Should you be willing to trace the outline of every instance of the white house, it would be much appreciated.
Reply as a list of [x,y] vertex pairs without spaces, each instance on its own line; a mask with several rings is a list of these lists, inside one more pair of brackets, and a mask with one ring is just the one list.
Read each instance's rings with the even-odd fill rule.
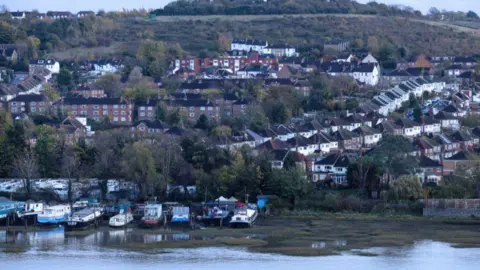
[[352,74],[353,78],[358,81],[365,84],[374,86],[378,84],[380,77],[380,72],[378,66],[375,64],[360,64],[360,65],[354,68]]
[[320,132],[313,135],[313,136],[309,137],[309,140],[316,144],[318,144],[317,145],[316,149],[320,151],[321,154],[327,154],[338,150],[338,142],[336,139],[329,135],[325,133]]
[[426,117],[426,116],[422,118],[422,133],[425,134],[436,134],[441,132],[441,124],[439,120],[431,117]]
[[271,54],[278,58],[285,57],[293,57],[298,56],[298,53],[297,53],[295,48],[289,45],[285,44],[272,44],[262,49],[261,53],[264,54]]
[[421,135],[422,131],[422,125],[411,120],[407,118],[398,118],[394,123],[398,126],[402,128],[403,134],[404,136],[411,137],[416,137]]
[[374,64],[378,65],[379,63],[376,58],[371,55],[371,53],[369,53],[361,62],[361,63],[366,64]]
[[381,140],[382,136],[382,135],[381,131],[372,128],[368,126],[362,126],[352,131],[357,134],[361,137],[362,146],[365,147],[371,147],[377,145],[380,140]]
[[24,19],[26,18],[26,14],[27,13],[18,11],[16,12],[10,12],[12,20],[13,19]]
[[305,156],[308,156],[313,154],[318,149],[318,145],[309,139],[306,138],[302,136],[296,136],[286,141],[290,146],[290,150],[298,152]]
[[123,66],[119,60],[114,60],[108,59],[110,60],[101,59],[103,60],[98,60],[93,62],[93,73],[100,74],[104,75],[102,74],[116,73],[120,71],[123,67]]
[[316,162],[313,169],[314,177],[313,181],[326,180],[324,179],[330,178],[338,185],[348,185],[347,178],[347,171],[350,164],[350,159],[345,155],[332,154],[325,157]]
[[442,111],[435,115],[435,119],[440,121],[441,127],[443,129],[448,129],[459,130],[460,128],[460,123],[458,118],[449,113]]
[[295,137],[295,132],[292,131],[292,129],[284,125],[277,125],[272,128],[276,134],[276,136],[275,138],[280,140],[282,141],[286,141],[294,137]]
[[32,75],[36,73],[36,71],[40,68],[44,68],[48,70],[53,74],[58,74],[60,71],[60,66],[59,62],[56,61],[51,59],[31,59],[29,63],[29,71],[30,75]]
[[263,51],[268,45],[268,41],[249,39],[240,39],[234,38],[231,42],[230,50],[235,50],[252,51],[263,52]]

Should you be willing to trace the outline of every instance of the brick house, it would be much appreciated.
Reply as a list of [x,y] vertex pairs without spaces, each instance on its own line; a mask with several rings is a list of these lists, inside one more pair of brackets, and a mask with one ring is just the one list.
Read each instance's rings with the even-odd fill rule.
[[418,166],[421,172],[417,173],[418,178],[419,177],[422,184],[429,183],[434,183],[438,184],[440,181],[443,175],[443,167],[438,161],[434,160],[431,159],[425,156],[420,156],[418,159]]
[[442,146],[441,144],[434,140],[424,136],[418,138],[416,138],[414,142],[417,149],[418,149],[420,157],[421,156],[425,156],[433,160],[441,160]]
[[86,98],[101,98],[106,96],[104,90],[94,86],[95,85],[82,85],[76,88],[71,91],[72,94],[76,94],[81,95]]
[[209,118],[215,120],[219,120],[220,116],[220,108],[213,103],[209,100],[201,99],[195,100],[161,100],[169,109],[174,109],[178,108],[182,112],[184,113],[188,120],[196,120],[203,114]]
[[362,146],[361,136],[350,131],[346,129],[340,129],[338,130],[332,134],[334,138],[336,138],[338,142],[339,148],[339,149],[346,150],[359,150]]
[[444,134],[438,134],[433,137],[433,141],[434,140],[441,145],[442,157],[443,158],[448,158],[456,154],[462,150],[461,145],[459,141],[455,140]]
[[456,141],[460,142],[460,146],[462,150],[471,150],[478,146],[479,141],[478,137],[477,137],[473,135],[469,132],[464,130],[459,130],[450,135],[450,139],[451,138]]
[[82,123],[82,119],[69,116],[64,120],[62,122],[59,126],[59,129],[65,131],[66,139],[67,143],[71,145],[77,143],[80,138],[82,138],[86,137],[87,133],[86,121],[83,121],[86,123]]
[[232,115],[233,117],[237,117],[241,116],[245,114],[248,106],[248,101],[242,98],[236,101],[232,104]]
[[147,121],[154,121],[156,117],[156,112],[159,100],[157,99],[150,99],[146,101],[148,102],[134,104],[137,110],[137,120],[142,121],[146,120]]
[[446,175],[451,174],[458,170],[465,171],[473,168],[479,165],[479,162],[477,158],[477,155],[470,151],[466,150],[464,150],[450,157],[443,160],[442,162],[444,173],[442,174]]
[[114,124],[131,124],[133,117],[133,104],[119,98],[95,98],[73,97],[67,97],[60,100],[54,104],[58,108],[69,115],[74,116],[86,117],[98,121],[107,118]]
[[27,113],[25,114],[34,113],[43,114],[47,112],[52,103],[48,99],[46,96],[37,94],[33,94],[29,95],[19,95],[14,98],[8,102],[9,111],[14,114],[21,113]]
[[381,139],[382,137],[382,132],[368,126],[361,126],[357,128],[352,132],[360,136],[362,146],[368,148],[375,146],[376,146]]
[[157,134],[166,132],[169,128],[166,124],[158,120],[152,121],[148,121],[144,120],[136,123],[132,125],[131,129],[133,132],[137,132],[143,136]]

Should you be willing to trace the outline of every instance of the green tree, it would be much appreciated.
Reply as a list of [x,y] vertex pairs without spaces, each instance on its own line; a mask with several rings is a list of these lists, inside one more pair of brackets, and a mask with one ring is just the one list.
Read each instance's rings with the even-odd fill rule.
[[467,12],[466,17],[470,19],[479,19],[479,16],[475,12],[470,10],[470,11]]
[[141,197],[144,199],[154,191],[158,184],[158,179],[154,160],[149,145],[141,141],[127,145],[122,152],[122,169],[126,179],[133,181],[139,185]]
[[419,123],[423,122],[422,121],[422,118],[423,114],[422,110],[418,104],[413,110],[413,116],[415,121]]
[[194,127],[194,128],[201,129],[207,131],[209,131],[212,127],[212,125],[210,121],[206,115],[204,114],[202,114],[198,119],[196,124]]
[[123,93],[123,91],[121,81],[121,76],[117,74],[107,74],[100,77],[95,83],[98,88],[103,89],[108,97],[120,97]]
[[311,186],[307,178],[303,169],[299,168],[292,168],[288,170],[284,169],[272,171],[272,176],[267,179],[266,186],[267,194],[276,195],[289,201],[292,209],[296,209],[295,208],[297,201],[300,197],[304,196],[308,193]]
[[390,200],[399,201],[407,200],[414,201],[419,199],[423,197],[423,189],[418,178],[415,176],[402,176],[391,183],[390,188],[388,192],[388,197]]
[[61,88],[61,91],[66,92],[72,89],[73,87],[73,82],[71,73],[68,69],[64,68],[62,68],[57,76],[57,83],[60,90]]

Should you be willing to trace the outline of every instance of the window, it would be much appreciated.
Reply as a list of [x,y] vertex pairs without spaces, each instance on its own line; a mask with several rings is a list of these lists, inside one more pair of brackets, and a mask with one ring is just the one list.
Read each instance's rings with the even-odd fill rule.
[[148,107],[149,112],[150,111],[154,109],[152,107]]
[[189,113],[189,117],[195,117],[195,113]]
[[118,115],[118,111],[114,111],[114,115]]
[[44,106],[45,105],[44,102],[40,102],[39,104],[40,106]]
[[126,115],[126,112],[125,111],[121,111],[121,115]]
[[205,107],[200,107],[201,112],[202,111],[205,111]]
[[124,109],[126,108],[126,105],[121,105],[121,108]]
[[241,105],[241,108],[244,109],[246,108],[246,105],[242,104],[244,105]]
[[115,108],[113,109],[118,109],[119,106],[117,105],[112,106]]
[[95,111],[94,110],[93,115],[99,115],[99,111]]
[[338,172],[342,172],[344,170],[341,168],[336,168],[334,169]]
[[12,113],[13,112],[17,112],[17,108],[11,108]]
[[138,114],[142,117],[145,117],[145,113],[144,112],[140,112],[140,114]]
[[31,112],[36,112],[36,108],[31,108]]
[[118,121],[118,117],[114,117],[113,120],[114,121],[118,122],[116,121]]
[[124,122],[126,121],[126,118],[125,117],[121,117],[121,121]]
[[208,111],[212,111],[214,109],[212,107],[208,107]]
[[80,114],[83,115],[87,115],[87,111],[81,111]]
[[143,127],[139,127],[140,132],[141,131],[144,131],[146,129]]
[[190,107],[189,109],[190,111],[194,111],[195,108],[194,107]]
[[140,107],[140,110],[143,111],[145,110],[145,107]]
[[31,106],[36,106],[36,102],[31,102]]
[[103,111],[103,115],[108,115],[108,111]]
[[87,105],[81,105],[82,110],[83,109],[87,108]]
[[94,109],[98,109],[99,107],[99,105],[94,105],[93,107]]
[[148,112],[148,116],[153,116],[153,113],[152,112]]
[[72,108],[75,109],[77,108],[77,105],[72,105]]
[[102,105],[103,109],[108,109],[108,105],[103,105],[103,107]]
[[331,170],[331,166],[325,166],[325,170]]
[[74,111],[73,110],[72,115],[77,115],[77,113],[78,112]]

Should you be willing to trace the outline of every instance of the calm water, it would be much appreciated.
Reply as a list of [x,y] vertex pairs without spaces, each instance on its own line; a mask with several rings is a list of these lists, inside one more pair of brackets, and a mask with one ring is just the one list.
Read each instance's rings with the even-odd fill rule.
[[[347,252],[340,256],[305,258],[266,254],[249,253],[244,248],[208,248],[179,250],[168,250],[172,253],[162,254],[146,254],[116,250],[105,247],[110,243],[121,243],[125,241],[139,241],[143,242],[160,241],[179,241],[190,238],[188,234],[180,234],[171,236],[159,235],[130,235],[124,231],[98,232],[85,236],[71,236],[65,237],[62,227],[48,232],[16,233],[16,245],[27,244],[30,248],[24,253],[6,253],[0,252],[0,269],[4,270],[13,269],[46,269],[50,270],[61,269],[65,270],[76,269],[133,269],[137,270],[146,269],[196,269],[200,270],[225,269],[233,270],[238,269],[247,270],[260,269],[288,270],[295,269],[358,269],[362,270],[383,269],[417,269],[421,270],[432,269],[438,270],[449,269],[480,269],[480,249],[453,249],[449,244],[427,241],[418,242],[414,245],[401,248],[377,248],[365,250],[380,255],[376,257],[367,257],[357,256]],[[5,241],[6,234],[0,230],[0,241]],[[7,239],[13,239],[13,235],[9,234]]]

